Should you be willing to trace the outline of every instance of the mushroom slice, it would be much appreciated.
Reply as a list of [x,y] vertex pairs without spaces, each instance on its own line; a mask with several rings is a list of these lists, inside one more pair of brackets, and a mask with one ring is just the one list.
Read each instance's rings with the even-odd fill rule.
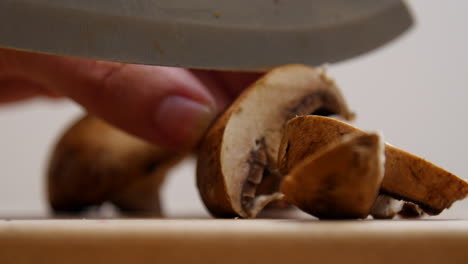
[[111,202],[124,212],[130,214],[160,216],[159,190],[168,169],[183,158],[183,154],[166,151],[125,133],[92,116],[85,116],[73,124],[64,134],[58,142],[52,154],[49,165],[47,178],[48,184],[48,198],[52,210],[57,213],[77,213],[91,206],[96,206],[106,202]]
[[[197,172],[197,185],[203,202],[212,215],[219,217],[255,217],[261,208],[273,200],[282,198],[278,193],[280,178],[277,171],[276,158],[285,122],[297,115],[311,114],[338,115],[348,120],[353,117],[335,83],[326,77],[322,72],[303,65],[286,65],[272,70],[244,91],[212,126],[205,136],[201,143],[198,155]],[[262,189],[262,194],[257,193],[257,189]],[[264,183],[271,187],[263,188]]]
[[374,219],[391,219],[395,217],[402,209],[405,202],[394,198],[384,194],[380,194],[377,198],[372,207],[370,213]]
[[285,196],[286,201],[298,207],[302,210],[321,219],[335,219],[366,218],[379,192],[384,172],[384,149],[383,142],[377,134],[359,134],[345,136],[341,142],[332,144],[299,162],[284,179],[281,184],[281,191]]
[[[466,198],[468,191],[468,185],[466,181],[423,159],[390,145],[385,144],[385,175],[380,192],[398,199],[413,202],[430,215],[435,215],[450,207],[453,202]],[[317,152],[329,144],[339,141],[343,135],[351,133],[364,132],[347,124],[331,118],[314,116],[304,116],[291,119],[287,125],[278,155],[279,170],[283,173],[287,173],[304,158]]]

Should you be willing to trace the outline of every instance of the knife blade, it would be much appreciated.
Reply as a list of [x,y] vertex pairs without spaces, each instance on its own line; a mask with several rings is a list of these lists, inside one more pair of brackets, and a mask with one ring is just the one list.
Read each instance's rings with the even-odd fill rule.
[[313,66],[345,60],[359,55],[381,46],[397,37],[412,25],[412,17],[407,7],[401,0],[250,0],[239,1],[225,0],[59,0],[1,0],[0,5],[0,46],[24,50],[132,63],[210,69],[233,70],[261,70],[288,63],[300,63]]

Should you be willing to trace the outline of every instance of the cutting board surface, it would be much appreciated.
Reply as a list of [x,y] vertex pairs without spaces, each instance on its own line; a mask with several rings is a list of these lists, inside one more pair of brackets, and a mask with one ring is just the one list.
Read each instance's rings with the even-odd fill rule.
[[157,220],[0,220],[0,263],[162,263],[348,263],[468,263],[468,220],[451,220],[333,221],[301,220],[228,220],[194,219],[161,219]]

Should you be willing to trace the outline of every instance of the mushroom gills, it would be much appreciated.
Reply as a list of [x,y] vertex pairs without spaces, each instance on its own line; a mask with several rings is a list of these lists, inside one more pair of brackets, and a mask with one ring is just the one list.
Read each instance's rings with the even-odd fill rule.
[[265,142],[263,137],[261,140],[256,140],[256,149],[252,150],[249,158],[247,162],[249,166],[249,171],[244,185],[241,190],[242,201],[241,201],[243,209],[247,210],[252,207],[255,199],[257,187],[262,181],[264,172],[267,165],[267,154],[265,148]]

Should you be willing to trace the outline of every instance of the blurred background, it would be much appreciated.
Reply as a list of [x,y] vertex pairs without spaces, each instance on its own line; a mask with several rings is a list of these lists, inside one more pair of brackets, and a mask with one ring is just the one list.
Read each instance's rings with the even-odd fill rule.
[[[416,21],[413,28],[395,41],[373,52],[351,60],[329,66],[329,75],[335,79],[342,89],[350,105],[358,115],[356,125],[367,130],[380,131],[389,143],[423,157],[463,178],[468,179],[468,119],[467,115],[468,77],[468,1],[413,0],[408,2]],[[35,100],[20,104],[0,106],[0,217],[47,216],[48,209],[45,198],[44,174],[50,151],[60,133],[71,121],[82,113],[81,108],[69,101],[56,101]],[[207,216],[196,190],[194,178],[194,160],[188,159],[172,171],[165,184],[163,194],[165,214],[170,217],[187,216]],[[468,217],[468,200],[457,203],[440,217]]]

